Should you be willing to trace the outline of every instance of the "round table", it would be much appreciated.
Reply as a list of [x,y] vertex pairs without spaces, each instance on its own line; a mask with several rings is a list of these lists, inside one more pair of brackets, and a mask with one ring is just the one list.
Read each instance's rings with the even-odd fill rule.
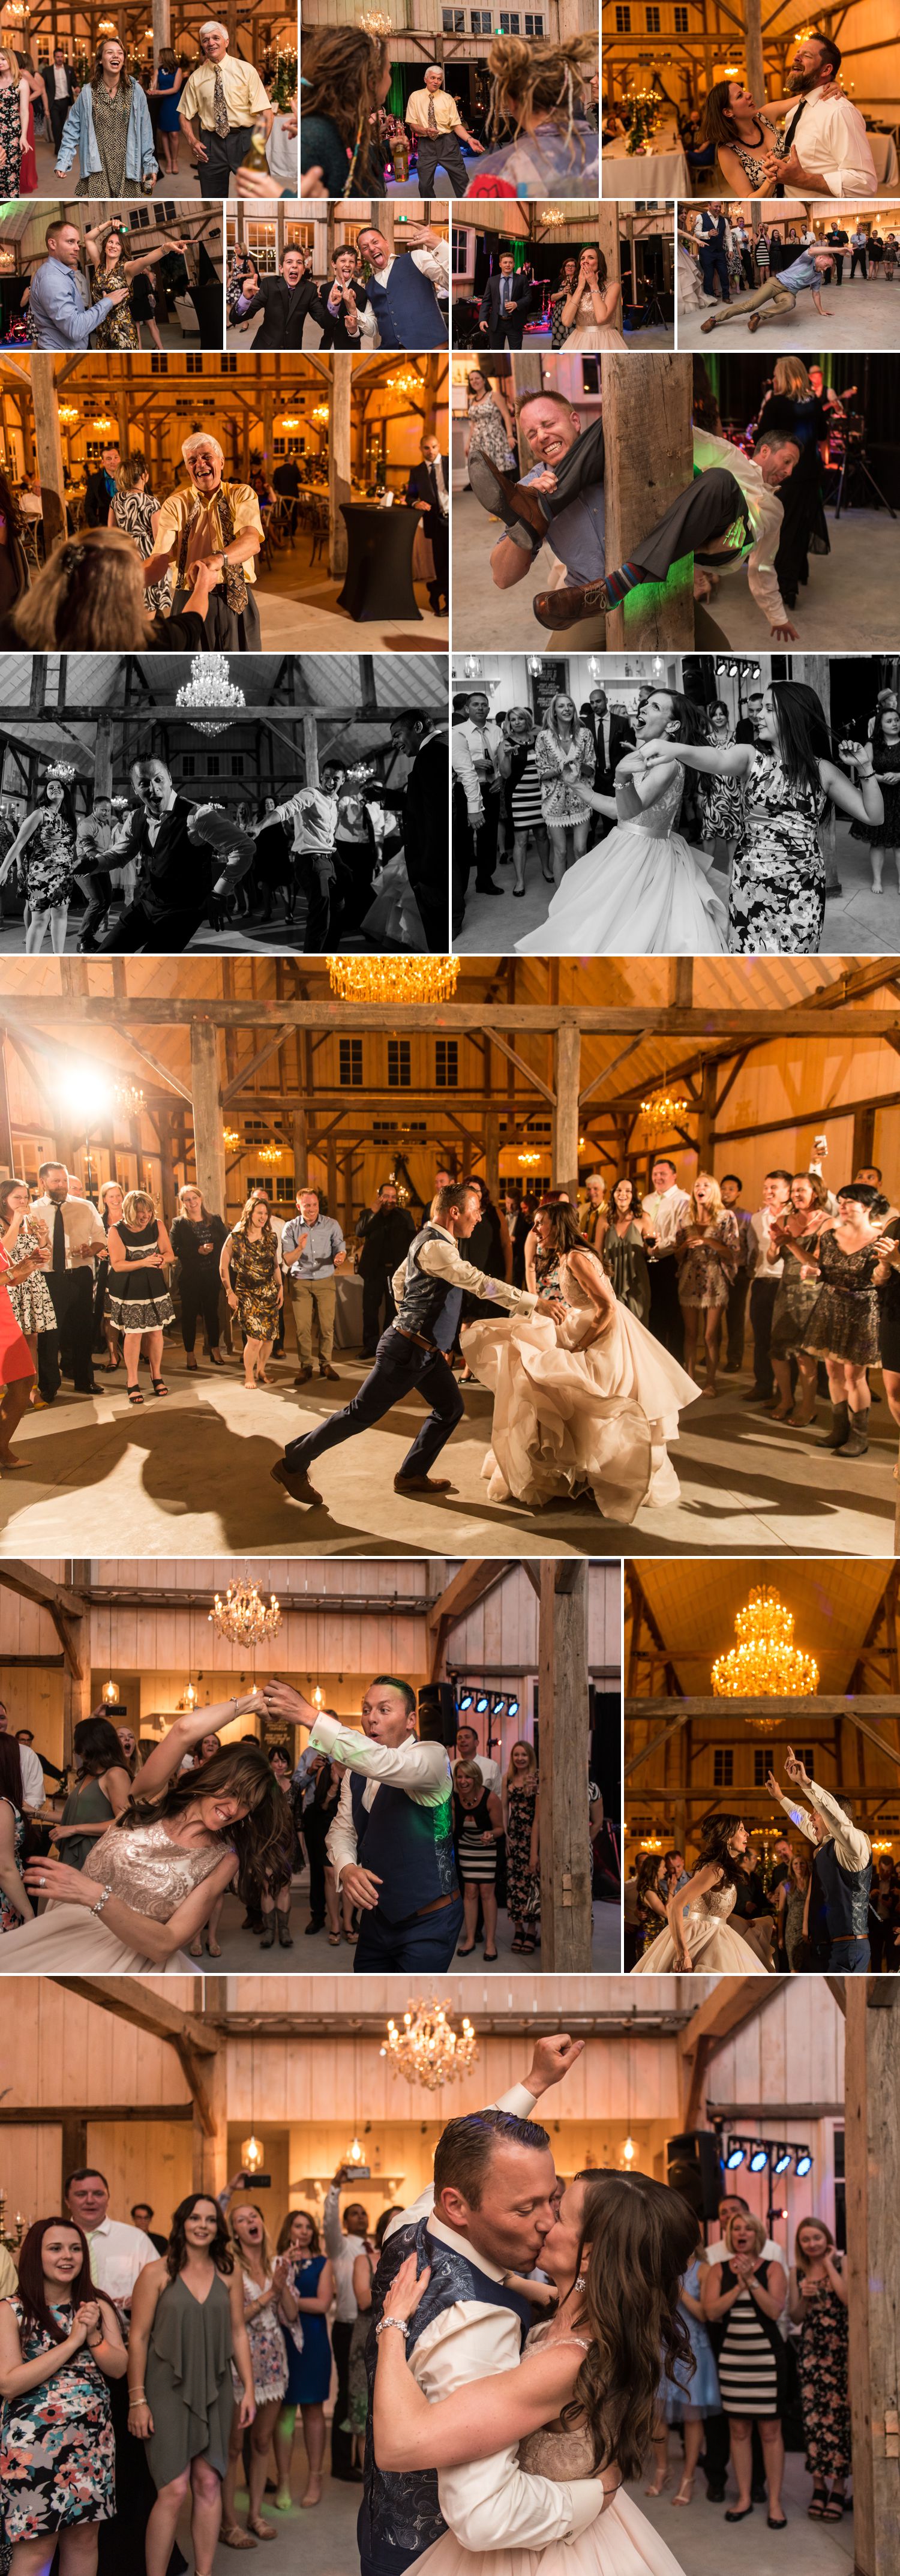
[[602,157],[602,191],[604,196],[654,198],[689,197],[691,192],[687,160],[674,126],[661,126],[654,139],[655,149],[647,154],[628,154],[626,137],[620,137],[604,147]]
[[385,508],[373,502],[353,502],[340,505],[348,539],[348,558],[344,584],[336,605],[345,608],[355,621],[392,618],[422,621],[422,614],[416,602],[412,574],[413,545],[421,513],[400,504]]

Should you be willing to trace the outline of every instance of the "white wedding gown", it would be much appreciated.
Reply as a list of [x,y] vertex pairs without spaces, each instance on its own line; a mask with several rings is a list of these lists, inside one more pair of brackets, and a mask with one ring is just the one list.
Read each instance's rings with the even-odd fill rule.
[[[415,2576],[685,2576],[685,2571],[637,2505],[622,2489],[588,2526],[569,2541],[555,2541],[542,2548],[523,2546],[470,2553],[447,2531],[415,2561]],[[524,2472],[556,2482],[584,2479],[594,2474],[592,2445],[585,2430],[564,2431],[557,2424],[527,2436],[519,2445],[519,2465]],[[524,2348],[531,2351],[547,2331],[543,2326],[533,2329]]]
[[[192,1891],[217,1869],[229,1847],[218,1838],[198,1848],[175,1844],[161,1820],[132,1828],[111,1827],[95,1842],[88,1874],[134,1910],[158,1922],[167,1922]],[[95,1917],[88,1908],[66,1900],[54,1901],[39,1915],[0,1938],[0,1969],[12,1975],[98,1972],[129,1973],[139,1972],[195,1974],[195,1964],[187,1952],[175,1951],[164,1964],[118,1938],[101,1915]]]
[[[760,1976],[768,1973],[758,1956],[741,1937],[729,1928],[728,1917],[736,1904],[737,1890],[734,1886],[723,1886],[702,1897],[682,1917],[684,1942],[694,1965],[705,1973]],[[677,1973],[675,1945],[667,1924],[636,1964],[632,1974]]]
[[495,1396],[490,1447],[483,1468],[491,1501],[510,1497],[537,1506],[570,1494],[592,1493],[603,1517],[630,1524],[644,1505],[678,1502],[680,1487],[665,1444],[678,1436],[678,1414],[701,1393],[674,1358],[623,1304],[617,1302],[609,1328],[585,1350],[580,1347],[596,1320],[596,1310],[564,1259],[544,1283],[546,1291],[563,1297],[569,1312],[558,1327],[546,1313],[481,1320],[463,1328],[461,1340],[466,1363]]
[[600,351],[625,350],[627,344],[621,331],[612,324],[598,325],[595,320],[593,304],[590,294],[586,289],[577,308],[574,322],[563,343],[564,351]]
[[642,811],[630,780],[620,780],[614,789],[618,821],[604,840],[571,865],[551,901],[544,925],[516,942],[518,953],[565,955],[725,954],[728,905],[706,887],[705,875],[712,864],[712,856],[691,846],[674,828],[684,791],[682,772]]

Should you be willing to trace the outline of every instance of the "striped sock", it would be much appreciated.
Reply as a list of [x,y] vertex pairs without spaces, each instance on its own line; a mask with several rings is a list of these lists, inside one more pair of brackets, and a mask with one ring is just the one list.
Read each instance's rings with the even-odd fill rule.
[[618,602],[622,600],[629,591],[640,584],[642,577],[640,568],[630,561],[626,561],[612,573],[606,572],[605,577],[606,588],[611,598]]

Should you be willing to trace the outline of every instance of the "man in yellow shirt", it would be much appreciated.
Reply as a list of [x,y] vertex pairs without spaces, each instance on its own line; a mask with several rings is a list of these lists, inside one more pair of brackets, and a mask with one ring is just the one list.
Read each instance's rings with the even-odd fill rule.
[[471,152],[481,153],[484,149],[463,124],[458,102],[444,86],[442,69],[433,64],[425,70],[423,89],[412,93],[406,104],[405,119],[415,137],[418,147],[418,182],[420,198],[431,198],[434,194],[434,180],[438,168],[444,168],[450,180],[453,194],[460,197],[466,193],[468,179],[460,143],[465,142]]
[[180,126],[198,159],[201,196],[220,199],[228,196],[231,176],[246,158],[255,125],[262,125],[268,138],[275,114],[257,69],[250,63],[229,54],[227,29],[218,22],[208,21],[201,26],[198,37],[204,60],[193,70],[178,99]]
[[218,441],[210,432],[196,431],[182,443],[182,453],[191,482],[174,490],[162,503],[157,520],[153,555],[143,569],[146,587],[164,578],[174,559],[172,614],[179,614],[190,588],[196,563],[217,561],[219,569],[205,620],[204,637],[207,650],[256,651],[260,646],[259,614],[252,593],[255,578],[254,559],[264,541],[258,498],[251,486],[224,479],[224,454]]

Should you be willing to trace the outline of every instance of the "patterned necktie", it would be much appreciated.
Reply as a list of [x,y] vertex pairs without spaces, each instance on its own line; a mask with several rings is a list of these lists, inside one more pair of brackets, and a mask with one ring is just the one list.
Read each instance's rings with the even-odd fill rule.
[[429,92],[428,125],[428,129],[430,133],[437,135],[438,129],[433,95]]
[[221,67],[218,63],[215,67],[214,88],[214,129],[217,136],[222,139],[228,138],[229,130],[229,118]]

